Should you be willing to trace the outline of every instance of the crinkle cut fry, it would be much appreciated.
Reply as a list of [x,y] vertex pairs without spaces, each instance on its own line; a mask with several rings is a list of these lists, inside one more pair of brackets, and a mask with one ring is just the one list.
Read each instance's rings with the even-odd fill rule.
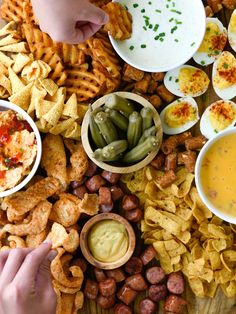
[[96,97],[99,94],[102,87],[105,82],[103,81],[92,72],[91,73],[88,69],[88,64],[84,64],[78,67],[76,66],[71,68],[67,70],[67,79],[65,83],[65,85],[67,88],[67,92],[69,96],[74,93],[76,94],[78,102],[82,102]]
[[3,19],[10,22],[10,21],[21,22],[26,22],[34,24],[37,24],[37,22],[33,12],[32,7],[30,0],[3,0],[3,3],[1,7],[1,15]]

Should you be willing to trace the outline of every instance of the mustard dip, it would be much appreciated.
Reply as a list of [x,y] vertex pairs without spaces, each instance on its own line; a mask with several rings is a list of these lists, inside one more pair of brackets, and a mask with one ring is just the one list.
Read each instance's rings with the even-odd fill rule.
[[124,225],[114,220],[104,220],[95,224],[91,229],[88,235],[88,244],[90,251],[94,258],[101,262],[109,263],[117,261],[125,255],[128,249],[129,239],[127,231]]
[[206,153],[203,159],[202,164],[200,175],[200,178],[202,185],[203,190],[209,201],[219,210],[228,215],[236,217],[236,148],[235,144],[236,142],[236,134],[230,134],[223,137],[216,141]]

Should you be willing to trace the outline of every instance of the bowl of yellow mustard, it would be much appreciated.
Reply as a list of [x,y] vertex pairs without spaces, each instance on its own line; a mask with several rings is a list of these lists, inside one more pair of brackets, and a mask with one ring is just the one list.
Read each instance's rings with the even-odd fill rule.
[[80,239],[80,244],[82,252],[86,259],[94,266],[103,269],[114,269],[120,267],[128,261],[132,255],[135,247],[135,234],[132,227],[127,220],[118,214],[110,213],[102,213],[104,214],[99,214],[90,219],[84,226],[81,232]]
[[201,151],[196,162],[195,177],[197,189],[202,200],[208,209],[214,214],[220,218],[231,223],[236,224],[236,162],[235,164],[236,156],[236,128],[232,128],[221,132],[216,136],[207,142]]

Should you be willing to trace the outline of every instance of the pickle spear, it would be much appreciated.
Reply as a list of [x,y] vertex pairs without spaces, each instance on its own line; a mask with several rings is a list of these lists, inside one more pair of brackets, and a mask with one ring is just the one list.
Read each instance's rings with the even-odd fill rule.
[[99,129],[107,144],[109,144],[119,139],[118,136],[118,134],[116,128],[110,119],[107,113],[101,111],[96,114],[94,119],[97,124]]
[[153,112],[151,108],[147,107],[143,107],[141,111],[140,112],[141,116],[143,120],[143,124],[142,126],[143,132],[147,129],[151,127],[153,124]]
[[106,142],[101,133],[95,121],[94,120],[93,113],[90,106],[89,111],[90,112],[89,119],[89,126],[91,134],[92,139],[97,148],[101,148],[105,146],[106,146]]
[[115,94],[111,94],[107,99],[105,102],[105,106],[110,109],[114,109],[117,110],[126,117],[128,118],[132,113],[135,109],[133,104],[125,98],[119,96]]
[[129,117],[129,122],[127,134],[127,137],[130,149],[136,146],[141,136],[142,132],[142,120],[141,116],[138,112],[134,111]]

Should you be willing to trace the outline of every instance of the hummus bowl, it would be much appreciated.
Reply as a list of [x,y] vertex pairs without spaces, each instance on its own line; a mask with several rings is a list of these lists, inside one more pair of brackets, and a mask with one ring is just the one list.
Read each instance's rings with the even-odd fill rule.
[[6,197],[22,189],[32,178],[35,174],[39,166],[42,153],[42,143],[39,131],[31,117],[22,109],[16,105],[7,101],[0,100],[0,197]]

